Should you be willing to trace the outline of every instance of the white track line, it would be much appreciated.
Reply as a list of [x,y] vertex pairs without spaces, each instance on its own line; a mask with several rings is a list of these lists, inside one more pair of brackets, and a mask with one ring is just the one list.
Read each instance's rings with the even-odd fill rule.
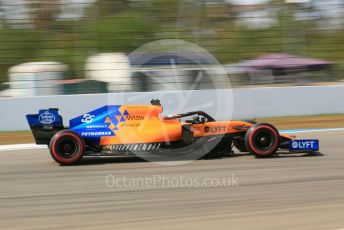
[[48,147],[45,145],[28,144],[14,144],[12,145],[0,145],[0,153],[1,151],[5,151],[22,150],[39,149],[44,149]]
[[[48,147],[45,145],[27,144],[15,144],[11,145],[0,145],[0,152],[5,151],[23,150],[40,149],[45,149]],[[321,132],[338,131],[344,131],[344,128],[329,128],[327,129],[314,129],[296,130],[281,130],[280,133],[288,134],[303,133]]]
[[344,128],[329,128],[325,129],[306,129],[300,130],[302,129],[298,130],[297,129],[295,130],[280,130],[280,133],[288,134],[297,133],[304,133],[321,132],[338,131],[344,131]]

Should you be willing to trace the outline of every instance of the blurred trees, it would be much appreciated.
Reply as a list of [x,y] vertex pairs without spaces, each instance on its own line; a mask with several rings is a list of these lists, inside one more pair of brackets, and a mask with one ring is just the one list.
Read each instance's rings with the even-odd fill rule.
[[60,0],[48,0],[50,1],[42,0],[24,0],[24,4],[26,5],[29,16],[29,17],[32,21],[33,27],[40,30],[47,30],[52,29],[52,27],[54,23],[56,18],[60,12],[61,10],[60,4]]
[[[67,4],[68,0],[24,0],[26,9],[27,19],[25,26],[15,26],[3,15],[11,15],[20,18],[22,13],[17,11],[1,13],[9,9],[6,5],[15,2],[2,0],[0,4],[0,82],[6,80],[8,68],[16,64],[31,61],[59,61],[70,65],[74,77],[83,77],[83,68],[87,57],[98,52],[130,52],[148,42],[164,38],[174,38],[183,39],[197,43],[211,52],[223,63],[230,63],[254,57],[267,52],[292,52],[326,59],[338,62],[344,68],[344,44],[342,40],[344,30],[342,26],[332,30],[325,30],[319,26],[319,21],[313,18],[305,19],[301,15],[312,15],[317,19],[319,8],[301,4],[287,4],[281,0],[273,0],[266,4],[245,6],[234,6],[223,0],[152,0],[148,1],[132,0],[98,0],[93,3],[81,5],[83,12],[82,17],[61,18],[61,4]],[[251,27],[242,22],[251,16],[251,21],[265,23],[262,19],[269,17],[273,19],[273,23],[267,26]],[[257,12],[264,16],[257,16]]]

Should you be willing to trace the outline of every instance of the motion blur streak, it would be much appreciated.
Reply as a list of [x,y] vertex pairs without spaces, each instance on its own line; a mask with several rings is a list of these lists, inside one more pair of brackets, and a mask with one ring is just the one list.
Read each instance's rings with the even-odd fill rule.
[[[271,230],[310,229],[314,230],[339,229],[344,226],[344,177],[343,170],[344,160],[342,138],[342,132],[321,132],[323,133],[301,134],[301,138],[319,137],[322,144],[321,154],[314,156],[287,155],[269,159],[256,159],[251,156],[243,155],[221,159],[208,159],[195,161],[191,164],[167,167],[135,159],[109,158],[104,160],[94,159],[85,159],[81,165],[70,167],[61,167],[52,162],[47,150],[33,150],[2,152],[0,156],[0,229],[7,229],[155,229],[194,229],[200,230],[212,228],[223,229],[250,230],[254,229]],[[240,187],[179,188],[148,188],[143,187],[133,188],[108,188],[105,182],[106,176],[110,174],[118,177],[143,178],[158,174],[173,177],[183,176],[204,178],[208,177],[221,178],[233,175],[239,178]]]
[[[184,86],[186,79],[197,76],[197,67],[177,58],[170,62],[174,55],[167,54],[159,60],[153,60],[143,68],[136,68],[137,62],[125,55],[147,43],[162,39],[179,39],[195,43],[212,53],[224,67],[234,87],[250,85],[292,84],[303,85],[326,83],[337,84],[341,83],[344,66],[343,20],[344,4],[339,0],[304,0],[300,1],[272,0],[251,1],[241,0],[156,0],[144,1],[122,0],[0,0],[0,84],[0,91],[9,87],[10,91],[1,92],[0,96],[26,96],[123,91],[151,91],[155,88],[145,76],[156,75],[168,81],[172,72],[169,70],[173,64],[178,70],[178,83]],[[175,46],[176,53],[184,51]],[[218,66],[208,66],[212,70]]]

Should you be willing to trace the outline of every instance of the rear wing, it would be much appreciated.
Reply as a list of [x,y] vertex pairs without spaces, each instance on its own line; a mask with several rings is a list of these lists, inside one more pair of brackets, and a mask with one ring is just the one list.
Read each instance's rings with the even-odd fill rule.
[[36,144],[49,144],[50,141],[53,135],[59,131],[64,129],[63,123],[63,119],[61,115],[59,115],[58,110],[57,108],[52,108],[48,109],[41,109],[38,114],[30,114],[26,115],[26,118],[28,122],[36,142]]

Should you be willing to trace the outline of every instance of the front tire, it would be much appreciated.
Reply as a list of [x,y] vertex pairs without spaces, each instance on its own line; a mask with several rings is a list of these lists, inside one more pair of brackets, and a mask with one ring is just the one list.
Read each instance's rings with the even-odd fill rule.
[[62,165],[71,165],[76,163],[82,159],[85,149],[85,145],[84,141],[79,135],[74,132],[70,130],[62,130],[54,135],[49,144],[50,153],[53,159],[57,162]]
[[273,126],[269,124],[265,123],[260,123],[252,126],[247,132],[245,136],[245,143],[246,147],[249,151],[251,153],[257,157],[272,157],[276,153],[279,148],[280,140],[280,136],[278,130]]

